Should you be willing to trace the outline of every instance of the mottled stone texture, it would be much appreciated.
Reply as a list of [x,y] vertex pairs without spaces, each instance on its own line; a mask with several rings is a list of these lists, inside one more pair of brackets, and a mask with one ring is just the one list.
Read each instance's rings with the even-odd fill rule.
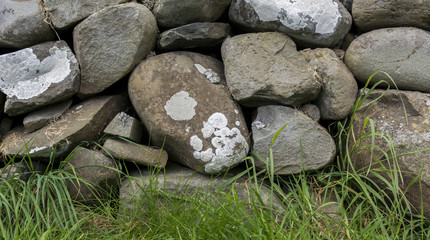
[[240,107],[232,100],[226,86],[221,62],[213,58],[196,53],[188,52],[172,52],[152,57],[139,64],[130,77],[128,89],[133,106],[151,135],[151,142],[167,151],[171,160],[176,161],[197,171],[208,174],[218,174],[238,164],[247,154],[249,149],[248,132],[245,121],[240,111]]

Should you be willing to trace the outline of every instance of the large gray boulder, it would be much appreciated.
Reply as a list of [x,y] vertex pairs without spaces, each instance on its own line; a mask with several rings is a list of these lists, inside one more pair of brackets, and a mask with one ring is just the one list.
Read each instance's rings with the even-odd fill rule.
[[[379,70],[384,71],[390,75],[399,89],[419,91],[430,93],[430,71],[427,70],[430,65],[430,32],[415,28],[386,28],[372,31],[361,35],[352,42],[346,52],[345,57],[345,63],[359,82],[366,83],[370,76]],[[379,73],[371,79],[371,85],[381,80],[387,80],[390,85],[394,88],[394,85],[385,74]]]
[[348,32],[352,23],[352,17],[342,4],[337,0],[321,0],[317,1],[311,0],[289,1],[265,0],[233,0],[229,10],[229,17],[231,21],[252,31],[279,31],[287,34],[297,42],[304,46],[323,46],[328,47],[333,46],[341,41]]
[[[355,114],[353,130],[357,143],[351,136],[349,144],[350,151],[356,170],[362,173],[367,173],[371,170],[384,177],[391,183],[396,174],[401,192],[405,190],[405,195],[415,210],[420,211],[422,205],[425,217],[430,218],[430,176],[430,94],[407,91],[390,90],[373,105],[367,108],[363,108]],[[374,90],[362,104],[368,104],[381,96],[385,92],[381,90]],[[387,187],[385,182],[371,172],[368,176],[383,188]],[[368,124],[364,128],[364,121],[373,120],[373,125]],[[373,140],[371,134],[372,126],[376,132]],[[417,181],[411,185],[411,181],[418,176]],[[374,144],[373,155],[370,148]],[[400,169],[402,178],[398,176]],[[383,151],[389,155],[384,155]]]
[[362,31],[366,32],[369,31],[382,28],[395,27],[416,27],[430,31],[430,0],[410,1],[412,0],[386,0],[382,1],[376,0],[354,0],[352,7],[352,13],[355,25]]
[[173,0],[156,0],[155,4],[152,11],[156,17],[157,21],[159,27],[165,28],[169,28],[176,27],[184,25],[195,22],[212,22],[217,20],[221,16],[224,11],[229,5],[231,0],[187,0],[183,1]]
[[[190,197],[199,198],[209,204],[215,205],[222,201],[222,197],[230,191],[234,191],[239,200],[251,204],[262,204],[262,207],[269,207],[279,213],[283,211],[282,205],[277,197],[265,186],[261,186],[257,189],[246,177],[241,177],[229,184],[226,183],[239,172],[230,172],[224,176],[214,177],[203,175],[185,167],[171,163],[167,165],[166,171],[162,172],[140,171],[135,171],[131,172],[129,177],[122,181],[120,189],[120,212],[127,215],[127,211],[140,211],[143,213],[150,211],[149,204],[155,198],[157,198],[157,211],[163,212],[170,210],[171,204],[165,194],[156,194],[162,192],[178,197],[178,199],[185,199]],[[187,202],[183,201],[183,207],[187,207]],[[134,209],[137,205],[140,209]],[[224,183],[225,187],[221,188]],[[258,191],[258,196],[255,192]]]
[[322,84],[318,80],[317,76],[306,60],[296,49],[296,45],[289,37],[284,34],[275,32],[267,32],[265,33],[254,33],[238,35],[228,39],[223,43],[221,51],[225,67],[225,71],[228,87],[234,99],[244,106],[253,107],[271,104],[298,105],[307,103],[317,98]]
[[31,133],[27,133],[23,127],[19,127],[12,130],[5,134],[0,145],[0,148],[3,155],[22,156],[29,154],[31,157],[50,158],[52,153],[56,157],[69,153],[79,144],[83,141],[93,141],[98,139],[106,126],[117,113],[125,109],[127,101],[122,96],[116,95],[114,96],[100,96],[89,99],[82,103],[74,106],[65,113],[63,117],[58,120],[51,123],[38,131]]
[[358,89],[356,80],[352,74],[342,61],[339,58],[333,50],[326,48],[320,48],[318,49],[308,49],[301,51],[301,52],[314,70],[320,76],[322,83],[321,91],[314,103],[320,110],[321,118],[325,120],[340,120],[344,118],[349,114],[355,103]]
[[120,171],[116,162],[114,159],[108,157],[100,152],[79,147],[74,150],[72,156],[68,161],[64,169],[69,171],[77,177],[76,179],[72,178],[66,181],[67,188],[72,199],[87,205],[99,205],[112,197],[112,195],[118,191],[119,183]]
[[73,33],[74,47],[79,64],[81,68],[81,86],[79,92],[80,97],[84,98],[99,93],[123,77],[133,69],[137,63],[143,59],[155,46],[157,35],[157,27],[155,19],[150,10],[140,4],[134,3],[129,3],[106,8],[90,16],[75,27]]
[[203,48],[208,48],[219,47],[222,43],[225,38],[227,38],[230,33],[230,25],[226,23],[198,22],[200,23],[193,23],[168,30],[160,34],[157,44],[160,50],[176,50],[180,49]]
[[48,23],[44,21],[45,17],[40,4],[40,0],[26,0],[22,1],[12,0],[0,0],[0,47],[11,48],[24,48],[47,41],[55,40],[55,34]]
[[218,174],[238,164],[247,154],[249,149],[248,132],[245,121],[241,113],[239,105],[232,100],[225,84],[222,63],[216,59],[196,53],[188,52],[171,52],[152,57],[139,64],[130,77],[128,89],[133,106],[151,135],[151,142],[167,151],[170,159],[205,174]]
[[108,6],[115,5],[121,3],[127,2],[127,0],[81,0],[77,1],[73,0],[44,0],[45,7],[48,12],[53,25],[58,29],[63,30],[72,27],[82,20],[94,13],[103,9]]
[[[273,166],[275,170],[275,174],[283,175],[299,173],[303,171],[317,170],[329,164],[334,159],[336,152],[336,147],[334,141],[326,129],[300,111],[289,107],[271,105],[257,108],[254,113],[254,119],[252,123],[253,141],[253,151],[263,158],[267,160],[270,147],[272,147],[273,155]],[[266,169],[266,163],[255,157],[255,166],[259,169]],[[276,133],[287,124],[287,125],[278,135],[272,146],[272,140]]]
[[78,92],[80,81],[80,72],[77,60],[65,41],[59,41],[55,42],[49,42],[41,44],[15,52],[0,56],[0,90],[7,95],[4,111],[9,115],[13,116],[29,112],[48,105],[69,99]]

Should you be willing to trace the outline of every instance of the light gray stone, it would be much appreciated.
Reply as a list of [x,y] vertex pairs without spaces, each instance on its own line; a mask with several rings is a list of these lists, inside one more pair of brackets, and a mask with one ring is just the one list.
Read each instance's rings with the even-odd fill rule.
[[[423,207],[425,217],[430,218],[430,178],[430,94],[408,91],[388,90],[385,95],[369,107],[361,108],[355,115],[353,129],[356,141],[351,136],[349,144],[350,153],[355,165],[355,169],[360,173],[366,173],[370,171],[374,171],[391,183],[396,174],[399,180],[398,186],[412,205],[411,209],[418,211]],[[382,96],[385,90],[374,90],[363,103],[362,107]],[[386,183],[371,173],[366,175],[382,188],[386,188]],[[370,122],[364,127],[364,121],[368,121],[372,119],[376,137],[372,140]],[[411,181],[418,176],[417,182],[410,185]],[[389,159],[380,151],[388,154]],[[372,155],[371,148],[372,144],[374,154]],[[403,177],[398,176],[400,170]]]
[[72,27],[82,20],[94,13],[99,11],[108,6],[114,5],[122,3],[127,2],[127,0],[78,0],[80,1],[72,0],[44,0],[45,7],[48,12],[53,25],[58,29],[62,30],[67,29]]
[[142,122],[150,132],[151,142],[167,151],[170,159],[206,174],[218,174],[238,164],[247,155],[249,148],[248,130],[239,106],[231,98],[225,83],[222,63],[215,59],[201,54],[189,52],[171,52],[152,57],[142,62],[132,73],[129,80],[128,90],[131,101]]
[[316,122],[319,122],[321,117],[320,116],[320,112],[319,108],[315,105],[311,104],[307,104],[302,106],[301,107],[300,105],[299,110],[305,114],[309,117]]
[[0,47],[11,48],[24,48],[44,42],[54,40],[56,35],[47,22],[43,22],[45,17],[41,10],[39,0],[0,0]]
[[5,134],[1,143],[0,148],[3,155],[21,156],[28,155],[24,143],[28,149],[28,153],[31,157],[50,158],[53,153],[55,157],[70,153],[75,147],[83,141],[93,141],[98,140],[103,130],[116,114],[120,111],[125,110],[127,102],[125,98],[116,94],[115,96],[100,96],[89,99],[79,104],[74,106],[65,113],[62,118],[46,126],[39,131],[32,133],[27,133],[23,127],[16,128]]
[[322,84],[318,80],[317,76],[306,60],[296,49],[296,45],[289,37],[284,34],[275,32],[268,32],[266,33],[254,33],[238,35],[228,39],[223,43],[221,51],[225,67],[225,73],[228,87],[233,97],[242,105],[249,107],[261,106],[271,104],[298,105],[307,103],[317,98]]
[[[157,197],[158,199],[156,207],[163,211],[168,210],[170,206],[169,199],[165,198],[166,195],[157,194],[157,192],[162,192],[174,195],[181,199],[189,197],[200,198],[208,204],[217,204],[217,201],[222,200],[223,193],[234,191],[239,200],[250,204],[254,203],[257,205],[262,204],[263,208],[269,207],[274,210],[275,215],[284,211],[281,203],[277,197],[269,192],[271,191],[264,186],[259,187],[259,196],[256,195],[256,189],[254,184],[250,184],[250,180],[244,177],[239,178],[231,183],[227,185],[227,181],[235,176],[238,172],[229,173],[224,176],[214,177],[203,175],[185,167],[171,163],[169,163],[164,172],[157,173],[146,171],[135,171],[130,173],[130,177],[122,181],[120,191],[120,212],[127,215],[127,211],[134,211],[139,210],[143,213],[148,212],[148,202],[153,201],[149,198]],[[134,209],[137,205],[136,202],[139,203],[140,209]],[[184,201],[183,206],[188,207],[188,203]],[[221,188],[222,183],[227,186]],[[214,195],[208,198],[208,194]],[[220,196],[220,200],[216,198]]]
[[[336,152],[336,146],[330,134],[324,128],[300,111],[288,107],[271,105],[257,108],[254,113],[254,119],[252,123],[253,139],[253,151],[265,159],[268,157],[270,147],[272,147],[273,155],[273,166],[275,170],[275,174],[283,175],[299,173],[303,171],[317,170],[329,164],[334,159]],[[259,159],[255,159],[255,166],[259,169],[266,169],[266,164]],[[272,140],[278,130],[287,124],[287,126],[281,131],[272,146]]]
[[135,143],[127,142],[123,140],[107,139],[102,147],[105,149],[114,157],[118,159],[134,163],[141,165],[154,167],[159,168],[164,168],[166,164],[168,159],[168,155],[166,151],[158,149],[153,148]]
[[229,11],[229,18],[232,22],[244,27],[248,30],[255,31],[279,31],[288,35],[301,45],[310,47],[317,46],[331,47],[340,42],[349,31],[352,23],[352,17],[342,4],[337,0],[322,0],[316,1],[312,0],[290,1],[264,0],[232,0]]
[[421,0],[417,1],[405,0],[386,0],[382,1],[378,0],[354,0],[352,7],[352,13],[354,22],[358,29],[364,32],[382,28],[395,27],[415,27],[430,31],[430,0]]
[[139,143],[141,139],[143,132],[143,127],[141,123],[135,118],[128,115],[124,112],[119,112],[113,119],[106,128],[105,127],[104,133],[116,136],[124,137],[137,143]]
[[[354,75],[357,80],[363,84],[367,82],[370,76],[378,71],[383,71],[390,75],[399,89],[406,90],[412,90],[430,93],[430,71],[427,70],[430,65],[430,32],[415,28],[387,28],[372,31],[361,35],[352,42],[346,52],[345,57],[345,64]],[[381,80],[387,80],[393,89],[394,85],[385,74],[379,73],[371,79],[371,86]]]
[[54,105],[47,106],[47,107],[36,111],[29,114],[23,119],[23,123],[24,127],[27,132],[32,132],[43,127],[48,124],[48,123],[57,119],[71,106],[73,100],[70,100]]
[[227,38],[230,33],[230,25],[226,23],[220,23],[201,22],[197,23],[193,23],[183,26],[171,29],[164,32],[160,34],[159,39],[157,44],[161,51],[162,50],[188,49],[195,48],[211,48],[220,46],[225,38]]
[[168,28],[176,27],[184,25],[195,22],[212,22],[217,20],[221,16],[224,11],[229,5],[231,0],[188,0],[184,1],[170,0],[156,0],[153,12],[156,17],[157,21],[159,27]]
[[64,168],[77,177],[83,180],[69,179],[66,183],[67,188],[72,199],[78,201],[83,204],[90,205],[99,205],[110,199],[111,199],[113,193],[118,192],[120,171],[115,160],[112,159],[100,152],[79,147],[73,151],[73,155],[69,160]]
[[69,99],[78,92],[80,81],[80,72],[77,60],[65,41],[58,41],[56,42],[49,42],[41,44],[15,52],[0,56],[0,90],[7,95],[4,112],[12,116],[30,112],[39,108]]
[[320,76],[322,84],[321,92],[314,103],[319,108],[322,120],[341,120],[348,116],[355,103],[358,89],[357,83],[353,75],[345,65],[339,58],[333,50],[325,48],[320,48],[318,49],[308,49],[301,51],[301,52],[317,74]]
[[74,47],[79,64],[81,68],[81,86],[79,92],[79,96],[83,98],[99,93],[123,77],[133,69],[137,63],[143,59],[155,46],[157,35],[157,27],[155,19],[151,11],[141,4],[133,3],[127,3],[106,8],[90,16],[75,27],[73,33]]

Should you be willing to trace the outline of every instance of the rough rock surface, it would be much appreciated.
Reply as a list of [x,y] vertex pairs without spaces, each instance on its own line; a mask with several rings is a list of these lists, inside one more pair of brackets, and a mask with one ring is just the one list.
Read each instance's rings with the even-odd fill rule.
[[96,140],[100,137],[103,130],[116,114],[126,108],[126,101],[123,96],[116,95],[114,96],[100,96],[89,99],[82,103],[74,106],[64,114],[62,118],[48,125],[35,133],[27,133],[23,127],[19,127],[7,133],[3,138],[0,148],[4,155],[15,155],[22,156],[27,154],[24,144],[26,143],[31,157],[49,158],[55,148],[55,156],[59,156],[69,153],[75,147],[83,141],[91,141]]
[[[150,194],[144,192],[145,189],[157,190],[185,197],[195,196],[199,194],[203,201],[207,201],[212,204],[217,204],[217,199],[208,199],[206,194],[214,194],[214,197],[221,192],[228,193],[233,187],[238,198],[242,201],[250,202],[251,201],[259,202],[253,190],[253,184],[249,184],[249,180],[242,178],[237,179],[233,184],[226,185],[224,189],[216,190],[220,185],[224,184],[236,175],[229,173],[223,177],[212,177],[203,175],[185,167],[171,163],[168,163],[167,167],[164,175],[155,176],[147,171],[135,171],[130,174],[131,178],[127,178],[121,183],[120,194],[120,200],[124,208],[119,211],[127,214],[126,210],[137,211],[132,207],[137,205],[129,202],[137,202],[142,203],[141,211],[144,213],[147,211],[146,198],[151,197]],[[268,206],[273,206],[274,210],[282,211],[282,205],[276,196],[271,196],[270,190],[262,186],[259,193],[263,205]],[[169,201],[160,195],[158,208],[169,208]],[[188,204],[184,202],[184,208]],[[272,203],[270,199],[274,199]]]
[[72,100],[69,100],[55,105],[51,105],[45,108],[32,112],[26,116],[23,120],[23,124],[26,131],[28,132],[32,132],[43,127],[51,121],[53,121],[59,118],[72,104]]
[[[286,124],[288,124],[279,134],[272,147],[275,173],[281,175],[299,173],[304,170],[306,171],[319,169],[327,165],[334,159],[336,152],[336,147],[334,142],[327,130],[301,112],[292,108],[281,106],[270,105],[257,108],[254,113],[254,119],[252,123],[253,141],[253,151],[266,159],[275,133],[279,130]],[[258,169],[267,169],[264,162],[256,159],[255,164]]]
[[321,116],[319,108],[315,105],[311,104],[308,104],[301,106],[297,109],[299,110],[312,119],[316,122],[319,122],[321,118]]
[[410,1],[412,0],[386,0],[382,1],[378,0],[354,0],[352,7],[352,13],[355,25],[362,31],[366,32],[369,31],[382,28],[395,27],[416,27],[430,31],[430,0]]
[[157,21],[159,27],[166,28],[171,28],[180,26],[195,22],[212,22],[217,20],[228,6],[231,0],[188,0],[184,1],[170,0],[157,0],[152,11],[156,17]]
[[[373,119],[375,131],[380,131],[378,135],[390,136],[391,142],[389,147],[387,142],[379,136],[375,136],[375,141],[374,145],[378,147],[389,154],[390,158],[394,157],[388,149],[394,146],[397,163],[399,167],[402,171],[403,181],[400,181],[400,188],[405,191],[412,179],[421,173],[419,180],[411,185],[410,189],[406,192],[406,197],[417,210],[421,209],[421,197],[423,197],[424,214],[428,219],[430,216],[430,202],[426,200],[430,194],[430,94],[406,91],[389,90],[376,104],[372,105],[371,109],[364,108],[355,114],[354,125],[354,133],[357,140],[371,132],[369,123],[362,133],[365,118]],[[372,138],[368,136],[360,141],[361,149],[355,147],[351,137],[350,148],[356,148],[353,154],[354,159],[356,159],[356,170],[360,169],[367,173],[372,162],[373,165],[372,169],[386,178],[390,181],[388,175],[385,174],[384,169],[393,169],[394,164],[392,159],[388,160],[392,167],[387,166],[387,162],[381,152],[376,147],[374,150],[375,154],[372,158],[370,149],[362,150],[363,147],[369,148],[372,143]],[[374,90],[363,104],[366,104],[380,96],[385,91],[381,90]],[[372,174],[367,175],[378,183],[381,187],[385,187],[385,183],[378,179]],[[378,162],[379,156],[384,163]],[[396,174],[396,172],[388,172],[391,174]],[[407,121],[405,115],[405,110],[407,115]],[[422,196],[420,189],[422,186]],[[406,153],[417,152],[412,154]],[[421,184],[417,183],[421,180]],[[426,149],[426,151],[419,151]]]
[[157,43],[158,47],[162,50],[188,49],[195,48],[208,48],[220,46],[225,38],[227,38],[230,33],[230,24],[224,23],[198,22],[200,23],[193,23],[168,30],[160,34],[159,39]]
[[157,28],[155,19],[150,10],[140,4],[134,3],[129,3],[106,8],[92,15],[76,26],[73,32],[74,47],[79,64],[81,68],[81,86],[79,91],[80,97],[85,97],[93,95],[102,91],[123,77],[133,69],[137,63],[143,59],[155,46],[157,34]]
[[128,0],[81,0],[77,1],[73,0],[44,0],[45,6],[48,12],[53,25],[58,29],[63,30],[72,27],[82,20],[94,13],[101,10],[105,7],[122,3],[126,2]]
[[305,59],[296,49],[295,43],[285,34],[273,32],[266,33],[254,33],[238,35],[228,39],[223,43],[221,51],[225,67],[225,73],[228,87],[234,99],[245,106],[251,107],[271,104],[298,105],[307,103],[317,98],[322,84],[317,80],[317,76]]
[[8,96],[5,105],[5,111],[8,115],[13,116],[29,112],[47,105],[70,99],[79,89],[80,72],[77,60],[65,41],[59,41],[55,42],[49,42],[41,44],[15,52],[0,56],[0,90]]
[[107,139],[103,146],[112,156],[118,159],[142,165],[160,168],[164,168],[166,164],[168,159],[168,155],[166,151],[134,143],[128,142],[118,139]]
[[196,53],[188,52],[170,52],[152,57],[143,62],[135,69],[130,77],[128,89],[133,106],[150,133],[152,142],[156,145],[165,149],[169,154],[169,158],[193,169],[208,174],[216,174],[236,165],[247,155],[249,148],[247,140],[249,134],[239,106],[231,98],[226,86],[221,62],[213,58]]
[[75,200],[88,205],[99,205],[101,201],[109,200],[112,193],[116,192],[119,184],[119,170],[117,170],[117,163],[112,159],[100,152],[82,148],[78,148],[74,150],[73,155],[64,168],[64,170],[69,170],[72,174],[76,173],[76,176],[85,181],[68,180],[66,183],[70,196]]
[[36,44],[55,39],[55,33],[48,24],[44,22],[44,17],[38,0],[27,0],[23,1],[11,0],[0,0],[0,47],[15,48],[25,48]]
[[28,162],[24,161],[20,161],[20,162],[11,163],[5,167],[0,169],[0,184],[5,180],[16,178],[20,179],[24,181],[28,180],[30,176],[34,173],[43,173],[46,169],[47,166],[43,163],[39,161],[32,161],[31,164]]
[[285,33],[302,45],[311,47],[314,46],[324,46],[326,47],[333,46],[341,41],[350,29],[352,22],[352,17],[342,4],[337,0],[322,0],[316,1],[312,0],[290,1],[264,0],[232,0],[229,12],[229,17],[231,21],[248,29],[255,31],[279,31]]
[[320,110],[322,120],[339,120],[347,117],[354,105],[356,98],[358,89],[356,80],[352,74],[342,61],[337,56],[333,50],[325,48],[318,49],[308,49],[301,51],[301,52],[317,74],[321,77],[322,85],[321,91],[318,97],[314,103]]
[[[387,28],[372,31],[361,35],[352,42],[346,52],[345,57],[345,63],[359,82],[366,83],[371,75],[378,71],[384,71],[391,76],[399,89],[406,90],[413,90],[430,93],[430,71],[427,70],[430,65],[430,32],[415,28]],[[380,80],[387,80],[390,85],[394,86],[385,74],[379,73],[372,78],[372,85]]]
[[104,130],[104,133],[125,138],[126,138],[135,142],[138,143],[140,142],[143,132],[143,127],[141,123],[135,118],[128,115],[124,112],[119,112]]

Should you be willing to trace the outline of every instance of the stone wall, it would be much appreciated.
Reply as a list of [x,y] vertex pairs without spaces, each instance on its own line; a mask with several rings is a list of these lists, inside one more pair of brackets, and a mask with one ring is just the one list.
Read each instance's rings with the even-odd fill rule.
[[[103,0],[29,0],[25,1],[3,0],[0,4],[0,86],[3,110],[0,132],[3,136],[0,148],[2,155],[22,157],[28,155],[42,163],[51,158],[58,162],[73,153],[68,166],[101,165],[78,173],[96,186],[106,181],[94,178],[94,171],[103,171],[103,166],[116,167],[114,159],[127,161],[141,166],[181,168],[168,162],[174,162],[205,175],[217,175],[235,167],[252,151],[265,158],[272,147],[276,174],[284,175],[320,169],[333,162],[337,153],[336,145],[325,126],[349,116],[362,87],[391,87],[387,94],[369,111],[363,112],[354,129],[358,135],[367,133],[359,127],[365,117],[374,119],[376,129],[392,136],[397,149],[406,155],[398,158],[401,168],[413,175],[420,173],[424,195],[430,191],[430,153],[406,154],[430,147],[430,1],[318,0],[285,1],[267,0],[153,0],[149,1]],[[102,136],[110,138],[103,142],[105,151],[82,150],[82,141],[98,141]],[[369,167],[369,152],[361,152],[357,155],[359,167]],[[414,205],[419,206],[418,186],[413,186],[407,195]],[[88,200],[92,196],[89,190],[70,191],[78,199]],[[106,170],[104,176],[113,184],[119,175]],[[22,167],[3,168],[2,172],[26,170]],[[265,169],[265,162],[255,159],[257,169]],[[424,204],[426,216],[430,216],[430,206]],[[283,129],[273,144],[272,139],[279,129]],[[369,77],[377,71],[385,71],[377,73],[366,86]],[[383,146],[389,147],[382,139],[376,139]],[[380,85],[379,80],[388,80]]]

